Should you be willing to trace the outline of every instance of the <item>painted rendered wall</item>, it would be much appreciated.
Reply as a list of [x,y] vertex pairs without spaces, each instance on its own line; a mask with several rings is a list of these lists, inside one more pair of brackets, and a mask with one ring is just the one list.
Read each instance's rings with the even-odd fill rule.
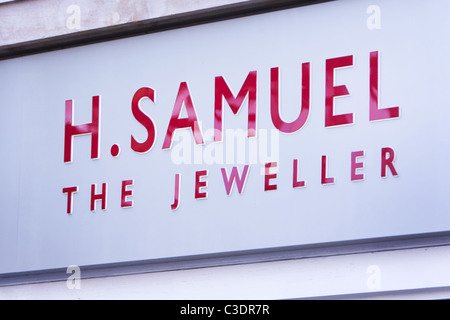
[[[450,268],[450,246],[434,247],[314,258],[196,269],[80,280],[78,290],[73,280],[5,287],[0,287],[0,299],[189,299],[193,300],[222,299],[264,299],[312,298],[357,299],[441,299],[450,297],[450,278],[447,273]],[[73,274],[69,273],[68,278]]]
[[178,14],[198,11],[233,4],[249,2],[246,0],[197,0],[193,1],[179,0],[132,0],[128,1],[120,0],[58,0],[27,0],[25,1],[12,1],[0,4],[0,46],[14,44],[95,29],[108,27],[127,23],[160,18]]

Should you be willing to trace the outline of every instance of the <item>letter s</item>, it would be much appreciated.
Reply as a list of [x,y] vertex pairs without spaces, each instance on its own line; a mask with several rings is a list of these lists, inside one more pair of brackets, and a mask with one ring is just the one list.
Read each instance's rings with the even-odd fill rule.
[[141,100],[145,98],[149,98],[153,103],[155,98],[155,92],[152,88],[143,87],[138,90],[133,97],[131,106],[133,115],[137,121],[143,125],[146,129],[148,134],[147,139],[143,142],[138,142],[132,134],[131,139],[131,147],[135,152],[142,153],[148,152],[153,146],[156,139],[156,129],[154,125],[152,120],[144,113],[142,111],[139,107]]

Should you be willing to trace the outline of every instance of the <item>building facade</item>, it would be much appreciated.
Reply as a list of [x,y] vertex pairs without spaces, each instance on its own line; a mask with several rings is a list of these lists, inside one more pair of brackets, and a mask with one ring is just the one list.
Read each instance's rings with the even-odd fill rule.
[[450,231],[447,158],[450,144],[447,118],[449,99],[445,93],[450,83],[449,45],[446,40],[448,3],[441,0],[427,1],[324,1],[222,0],[200,1],[71,1],[1,1],[0,6],[0,140],[3,146],[0,233],[0,299],[257,299],[448,299],[450,292]]

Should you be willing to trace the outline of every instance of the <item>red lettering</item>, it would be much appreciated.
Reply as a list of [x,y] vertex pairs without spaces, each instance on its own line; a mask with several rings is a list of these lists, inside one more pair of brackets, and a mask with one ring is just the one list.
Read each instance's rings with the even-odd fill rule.
[[353,113],[334,115],[334,98],[337,97],[349,95],[349,91],[345,85],[334,86],[334,73],[335,69],[340,68],[346,67],[353,66],[353,55],[348,56],[330,59],[326,59],[326,82],[325,111],[325,127],[338,126],[340,125],[353,124]]
[[206,187],[207,185],[207,181],[201,181],[201,178],[205,176],[207,176],[208,172],[207,170],[203,170],[201,171],[196,171],[195,182],[195,199],[202,199],[207,198],[207,193],[206,191],[202,191],[199,189]]
[[298,159],[294,159],[293,162],[293,188],[301,187],[305,187],[305,181],[299,181],[298,178]]
[[395,158],[395,154],[393,149],[388,147],[384,147],[386,148],[382,148],[381,155],[381,177],[384,177],[383,178],[387,176],[387,172],[386,168],[389,168],[390,171],[393,176],[397,176],[398,174],[393,164],[393,162]]
[[178,208],[180,204],[180,190],[181,178],[181,174],[176,174],[175,177],[175,187],[174,198],[174,202],[175,203],[171,204],[171,209],[174,210],[178,209]]
[[96,190],[96,185],[94,184],[91,185],[91,193],[90,210],[92,211],[96,211],[96,201],[99,200],[101,201],[101,206],[102,210],[106,210],[107,187],[107,183],[103,183],[102,186],[102,192],[99,194],[95,194]]
[[127,197],[134,195],[132,190],[127,190],[127,186],[132,186],[134,182],[133,180],[125,180],[123,181],[122,182],[121,203],[121,207],[123,208],[132,207],[133,205],[133,201],[131,200],[127,200]]
[[92,121],[91,123],[76,125],[73,124],[73,118],[74,100],[67,100],[65,103],[65,125],[64,148],[64,163],[72,162],[72,145],[73,137],[79,135],[87,134],[91,134],[91,159],[95,159],[99,158],[99,146],[100,124],[100,96],[94,96],[92,99]]
[[277,185],[275,184],[270,184],[270,180],[273,179],[274,179],[278,176],[277,175],[276,173],[270,173],[270,168],[277,168],[277,162],[270,162],[265,164],[265,177],[264,181],[265,181],[264,187],[264,191],[278,190],[277,189]]
[[215,78],[215,94],[214,117],[214,128],[215,130],[214,141],[218,142],[223,140],[223,125],[222,121],[223,107],[223,99],[224,97],[234,114],[238,113],[246,96],[248,95],[248,137],[256,137],[256,132],[257,86],[257,72],[252,70],[248,75],[236,98],[234,96],[223,77],[221,76]]
[[145,98],[149,98],[153,102],[155,102],[155,91],[150,88],[143,87],[138,90],[133,97],[131,105],[133,115],[137,121],[145,127],[147,131],[147,139],[143,142],[138,142],[132,134],[131,139],[131,147],[135,152],[144,153],[149,151],[153,147],[156,137],[156,129],[154,125],[152,120],[144,113],[142,111],[139,107],[141,100]]
[[328,156],[324,155],[322,157],[322,162],[321,179],[321,183],[324,184],[333,184],[335,181],[334,177],[327,177],[327,157]]
[[244,187],[248,172],[249,166],[250,165],[245,165],[241,176],[240,177],[238,171],[237,167],[233,167],[229,178],[228,178],[226,169],[225,168],[221,168],[222,174],[227,195],[230,195],[231,193],[234,182],[236,182],[238,190],[238,191],[241,195]]
[[72,194],[78,192],[78,186],[73,186],[75,187],[71,187],[63,188],[62,192],[65,193],[67,193],[67,214],[72,214],[73,205]]
[[379,103],[378,99],[379,91],[379,55],[378,51],[370,52],[370,121],[382,120],[394,118],[399,118],[399,106],[395,107],[379,109]]
[[302,63],[302,97],[301,110],[297,119],[289,123],[285,122],[281,119],[280,112],[279,82],[279,72],[278,68],[271,68],[271,115],[272,121],[275,127],[282,132],[287,133],[293,133],[301,129],[305,124],[309,116],[310,104],[310,63]]
[[[179,129],[186,128],[191,128],[196,144],[203,144],[203,137],[200,128],[195,110],[191,96],[186,82],[182,82],[180,85],[179,90],[174,107],[167,131],[164,141],[162,149],[170,149],[172,144],[172,140],[174,131]],[[187,112],[188,118],[179,118],[184,104]]]
[[365,163],[361,162],[357,162],[357,158],[365,156],[364,155],[364,151],[357,151],[351,153],[351,181],[357,181],[364,180],[364,174],[360,173],[357,173],[357,170],[363,168]]

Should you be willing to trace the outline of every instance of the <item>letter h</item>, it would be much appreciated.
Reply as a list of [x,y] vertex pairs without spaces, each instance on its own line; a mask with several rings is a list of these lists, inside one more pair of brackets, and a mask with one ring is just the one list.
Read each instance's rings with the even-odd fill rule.
[[92,99],[92,121],[91,123],[76,125],[73,124],[73,107],[74,103],[73,100],[67,100],[65,104],[65,125],[64,148],[64,162],[72,162],[72,146],[73,136],[81,135],[86,134],[91,134],[91,159],[95,159],[99,158],[99,146],[100,124],[100,96],[94,96]]

